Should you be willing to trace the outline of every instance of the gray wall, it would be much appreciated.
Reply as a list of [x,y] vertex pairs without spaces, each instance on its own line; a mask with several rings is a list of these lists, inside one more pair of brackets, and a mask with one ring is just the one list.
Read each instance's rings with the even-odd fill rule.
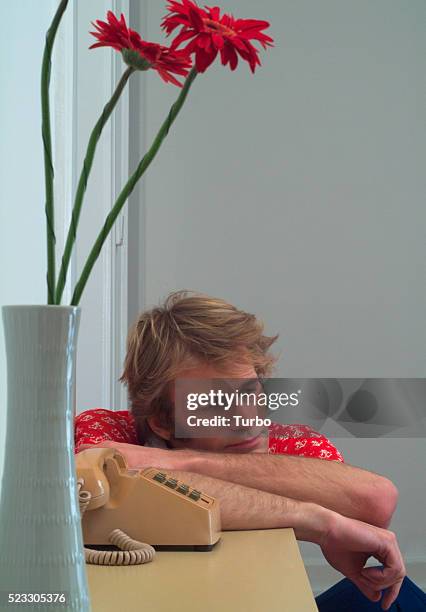
[[[244,63],[233,73],[217,64],[196,80],[182,112],[144,182],[130,203],[130,318],[174,289],[189,288],[220,296],[262,317],[271,333],[279,332],[279,375],[295,377],[424,377],[425,369],[426,326],[425,247],[425,46],[426,4],[421,0],[381,0],[371,1],[311,0],[226,0],[220,4],[237,16],[269,19],[277,46],[262,55],[263,66],[253,77]],[[397,531],[411,576],[426,586],[426,528],[421,515],[426,504],[425,445],[423,440],[335,440],[348,462],[389,476],[400,488],[401,500],[392,528]],[[152,73],[139,78],[139,88],[133,88],[133,153],[150,143],[178,92]],[[142,6],[134,6],[133,24],[150,40],[158,40],[163,4],[149,0]],[[331,584],[336,576],[326,568],[316,547],[306,544],[302,548],[315,591]]]

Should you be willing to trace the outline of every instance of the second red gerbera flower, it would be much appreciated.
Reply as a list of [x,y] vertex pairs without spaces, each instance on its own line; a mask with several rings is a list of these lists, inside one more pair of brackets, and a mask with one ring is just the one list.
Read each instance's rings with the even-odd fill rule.
[[178,27],[183,26],[171,45],[171,48],[175,49],[184,42],[189,41],[185,48],[188,53],[195,53],[197,72],[204,72],[220,52],[221,60],[223,65],[229,64],[231,71],[236,69],[238,62],[238,55],[244,60],[248,62],[253,74],[260,63],[258,51],[250,41],[255,40],[259,42],[264,49],[268,46],[273,46],[273,39],[261,31],[271,25],[266,21],[247,19],[236,19],[231,15],[225,14],[221,16],[219,7],[209,7],[201,8],[191,0],[185,0],[181,2],[174,0],[169,0],[168,13],[163,19],[162,26],[168,35]]
[[124,15],[120,15],[120,20],[109,10],[107,16],[107,22],[99,20],[92,24],[98,31],[90,33],[99,41],[89,48],[109,46],[122,53],[125,62],[137,69],[142,70],[153,68],[165,82],[170,82],[180,87],[183,85],[172,75],[175,74],[186,77],[191,66],[191,62],[186,51],[180,51],[143,40],[138,33],[127,26]]

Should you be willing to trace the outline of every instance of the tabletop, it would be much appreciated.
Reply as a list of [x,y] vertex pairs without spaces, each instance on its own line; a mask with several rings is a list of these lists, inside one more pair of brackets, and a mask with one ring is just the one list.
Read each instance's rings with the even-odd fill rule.
[[143,565],[114,567],[87,565],[92,612],[174,612],[318,612],[293,529],[283,529],[235,531],[223,532],[220,540],[211,552],[166,551],[157,552],[153,562]]

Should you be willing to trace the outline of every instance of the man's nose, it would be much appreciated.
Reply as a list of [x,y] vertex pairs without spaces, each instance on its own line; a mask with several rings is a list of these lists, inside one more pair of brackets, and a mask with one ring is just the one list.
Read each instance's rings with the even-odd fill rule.
[[262,418],[264,415],[264,408],[258,406],[256,401],[251,401],[238,404],[234,403],[231,407],[230,411],[230,416],[238,415],[245,419],[248,418],[254,418],[258,416]]

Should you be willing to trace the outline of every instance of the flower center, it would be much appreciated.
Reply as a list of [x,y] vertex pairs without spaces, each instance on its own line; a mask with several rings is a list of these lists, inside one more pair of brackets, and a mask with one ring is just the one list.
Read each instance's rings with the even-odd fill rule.
[[204,24],[209,31],[220,34],[232,37],[235,36],[235,31],[230,28],[221,24],[218,22],[204,17],[203,22]]

